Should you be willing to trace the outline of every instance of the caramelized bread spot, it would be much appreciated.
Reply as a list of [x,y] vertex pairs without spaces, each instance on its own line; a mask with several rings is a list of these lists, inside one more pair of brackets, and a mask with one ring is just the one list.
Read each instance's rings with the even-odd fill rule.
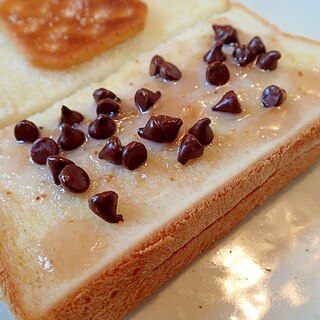
[[15,36],[20,45],[33,64],[39,67],[54,69],[64,69],[80,63],[87,60],[127,39],[143,29],[147,13],[147,5],[137,0],[51,0],[6,0],[0,3],[0,19]]

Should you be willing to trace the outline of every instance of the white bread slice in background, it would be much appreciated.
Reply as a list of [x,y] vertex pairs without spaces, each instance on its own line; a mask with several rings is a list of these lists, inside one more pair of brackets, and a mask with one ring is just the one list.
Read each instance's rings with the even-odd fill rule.
[[[17,314],[26,319],[77,319],[82,318],[111,319],[121,317],[182,267],[210,243],[224,234],[256,205],[263,201],[319,158],[320,119],[319,96],[314,95],[313,83],[304,79],[300,89],[291,84],[294,76],[303,71],[306,78],[312,66],[300,60],[294,51],[302,47],[319,62],[318,45],[299,39],[289,38],[258,19],[241,7],[236,6],[232,10],[216,20],[217,23],[230,23],[249,35],[239,34],[244,43],[252,36],[259,34],[270,49],[280,49],[283,55],[277,70],[271,73],[265,73],[260,88],[255,89],[255,95],[259,95],[265,86],[275,82],[288,90],[288,100],[279,111],[266,109],[264,114],[272,124],[267,141],[245,133],[251,121],[242,121],[240,128],[230,116],[222,116],[195,109],[174,109],[173,104],[154,108],[155,114],[166,113],[182,117],[185,123],[180,135],[198,119],[200,113],[211,117],[216,138],[212,146],[207,147],[205,156],[184,167],[174,164],[176,144],[172,144],[173,152],[164,147],[143,141],[149,147],[149,159],[147,165],[133,173],[97,160],[90,160],[91,156],[84,158],[80,151],[70,154],[89,174],[95,183],[89,193],[78,197],[62,192],[51,184],[51,178],[46,168],[40,168],[28,161],[29,146],[13,146],[12,127],[2,130],[0,135],[3,142],[0,148],[0,173],[2,221],[0,256],[2,267],[2,282],[8,298]],[[189,73],[188,57],[198,54],[202,56],[206,51],[203,45],[210,45],[212,36],[210,29],[212,21],[208,20],[126,66],[101,84],[90,86],[42,113],[31,118],[48,133],[58,125],[60,104],[77,105],[87,119],[94,119],[94,109],[91,96],[94,87],[106,86],[128,101],[142,84],[158,87],[162,90],[171,90],[170,86],[148,77],[148,64],[154,53],[161,54],[180,67],[183,73]],[[43,257],[38,246],[47,232],[66,229],[65,222],[73,220],[88,235],[97,234],[99,239],[105,239],[106,243],[101,243],[103,256],[93,261],[91,256],[87,267],[72,274],[55,264],[55,271],[49,268],[47,272],[37,266]],[[87,198],[93,193],[107,189],[117,190],[120,197],[119,209],[126,221],[120,225],[109,225],[94,216],[87,207]],[[244,94],[248,88],[248,82],[238,83],[234,91],[242,93],[247,108],[260,107],[255,102],[246,101]],[[126,131],[118,133],[124,143],[137,137]],[[302,69],[287,74],[286,69],[292,65],[291,56]],[[132,120],[134,129],[147,120],[149,116],[145,115]],[[217,89],[218,94],[211,101],[217,101],[229,86]],[[278,112],[284,119],[269,116],[267,112]],[[104,181],[107,174],[116,178],[108,182]],[[16,163],[14,169],[9,162],[14,156]],[[285,50],[287,41],[291,43],[290,52]],[[64,242],[59,248],[70,247],[70,243]],[[296,101],[297,95],[301,95],[303,104]],[[316,73],[310,76],[317,80],[320,76]],[[48,196],[35,200],[40,194]],[[251,76],[256,73],[253,66]],[[273,130],[279,132],[272,137]],[[133,106],[127,105],[127,112]],[[100,149],[104,143],[97,143]],[[83,259],[89,259],[87,253]]]
[[1,71],[0,84],[0,127],[4,127],[12,122],[42,110],[58,100],[69,95],[93,81],[100,81],[121,66],[127,61],[132,59],[142,52],[151,49],[198,22],[207,17],[227,9],[228,5],[227,0],[185,0],[171,0],[169,6],[167,1],[157,0],[144,0],[149,8],[146,26],[144,30],[136,36],[92,59],[79,65],[65,70],[55,71],[34,67],[22,53],[3,26],[0,35],[0,67]]

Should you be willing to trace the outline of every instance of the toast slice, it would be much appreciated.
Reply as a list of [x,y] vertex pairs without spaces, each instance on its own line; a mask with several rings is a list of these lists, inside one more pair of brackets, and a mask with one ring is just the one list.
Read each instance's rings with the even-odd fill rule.
[[[228,5],[226,0],[211,1],[207,0],[201,0],[201,5],[197,5],[200,1],[192,0],[185,1],[179,0],[172,0],[169,7],[163,0],[147,0],[143,2],[148,6],[148,13],[145,28],[138,35],[115,47],[99,55],[102,49],[106,47],[102,38],[98,41],[101,46],[87,44],[90,48],[84,52],[80,51],[78,47],[73,49],[73,53],[77,51],[77,59],[88,58],[92,50],[96,50],[94,57],[87,61],[67,69],[59,70],[53,70],[36,67],[32,64],[16,42],[11,31],[7,28],[5,23],[0,24],[1,29],[0,38],[1,47],[0,52],[1,77],[0,82],[0,127],[3,127],[22,117],[26,117],[44,109],[58,100],[71,94],[93,81],[101,81],[127,61],[131,60],[141,52],[149,50],[208,16],[218,13],[226,9]],[[48,64],[50,59],[39,56],[39,52],[35,52],[32,58],[43,64]],[[110,41],[115,44],[120,42],[119,38],[115,39],[112,35]],[[126,25],[114,26],[121,28],[120,32],[126,32]],[[135,28],[131,27],[126,33],[131,37]],[[60,65],[66,58],[62,58],[55,62]],[[137,32],[143,25],[137,22]],[[47,1],[53,5],[55,1]],[[77,46],[77,39],[73,45]],[[10,0],[8,5],[12,6]]]
[[[48,168],[29,161],[30,145],[14,144],[13,125],[2,130],[0,152],[1,226],[0,252],[2,285],[14,312],[20,319],[118,319],[122,317],[213,242],[225,234],[254,208],[317,160],[320,153],[320,99],[317,89],[320,77],[315,67],[319,62],[319,44],[284,34],[241,6],[235,5],[230,11],[214,19],[216,24],[231,24],[238,29],[241,43],[247,43],[253,36],[260,35],[268,49],[280,49],[282,56],[278,68],[271,72],[263,72],[254,65],[239,68],[228,58],[227,64],[231,75],[228,84],[216,88],[204,82],[206,67],[202,57],[210,47],[214,36],[210,27],[213,19],[205,21],[130,63],[101,83],[90,86],[56,104],[51,108],[30,118],[42,129],[41,135],[57,138],[60,133],[58,128],[61,104],[76,105],[86,119],[81,128],[86,130],[87,124],[95,118],[95,105],[92,100],[92,92],[99,87],[105,87],[117,93],[122,101],[122,112],[117,120],[117,135],[124,145],[137,138],[147,146],[148,161],[136,171],[130,171],[121,166],[114,166],[96,157],[105,142],[91,139],[83,147],[63,154],[86,170],[92,181],[89,191],[76,196],[54,185]],[[177,162],[177,148],[183,136],[196,121],[204,117],[211,118],[215,139],[205,150],[202,157],[182,165]],[[136,129],[143,127],[151,115],[165,114],[181,118],[183,123],[177,139],[171,143],[161,144],[138,138]],[[90,211],[87,202],[92,195],[107,190],[116,191],[119,195],[119,211],[125,220],[118,224],[108,224]],[[175,85],[148,76],[149,62],[156,53],[179,66],[183,77]],[[148,113],[140,114],[133,106],[133,95],[142,87],[161,91],[162,97]],[[244,112],[238,114],[213,113],[210,108],[220,100],[222,95],[231,89],[236,91]],[[264,108],[259,104],[263,89],[272,84],[285,88],[287,100],[279,108]]]

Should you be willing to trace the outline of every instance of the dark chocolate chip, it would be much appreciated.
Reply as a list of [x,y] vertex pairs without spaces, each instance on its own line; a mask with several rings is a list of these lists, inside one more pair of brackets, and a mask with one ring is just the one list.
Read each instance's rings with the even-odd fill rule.
[[108,191],[106,192],[100,193],[93,196],[88,200],[89,208],[98,216],[107,222],[112,223],[118,223],[123,220],[123,216],[118,214],[117,213],[118,194],[113,191]]
[[222,51],[223,42],[221,41],[216,41],[216,42],[212,47],[206,54],[204,57],[204,61],[208,64],[210,64],[216,61],[222,62],[226,61],[227,57],[226,56]]
[[153,107],[155,103],[161,96],[161,95],[160,91],[152,92],[152,91],[145,88],[143,88],[136,91],[135,98],[134,97],[136,107],[142,112],[144,112],[148,110],[149,108]]
[[165,62],[160,66],[159,77],[165,80],[170,81],[177,81],[181,79],[182,75],[180,70],[173,64],[169,62]]
[[275,70],[277,67],[277,62],[281,57],[281,53],[278,51],[269,51],[269,52],[262,54],[258,57],[256,64],[259,68],[264,70],[271,71]]
[[118,165],[122,164],[122,154],[123,148],[120,140],[118,137],[112,136],[106,140],[106,143],[102,150],[100,151],[98,156],[99,158],[107,161],[113,164]]
[[254,51],[252,49],[245,45],[238,45],[235,48],[234,52],[233,50],[233,58],[237,64],[237,65],[241,67],[245,66],[250,63],[254,61],[256,57],[256,55]]
[[236,29],[229,25],[217,25],[215,24],[212,26],[216,34],[215,40],[220,40],[225,44],[239,43],[239,41],[237,31]]
[[116,125],[114,121],[108,116],[104,114],[100,114],[94,121],[90,123],[88,130],[89,135],[93,138],[96,139],[104,139],[108,138],[114,134],[116,130]]
[[224,94],[221,100],[214,106],[211,109],[214,111],[226,112],[231,113],[241,113],[242,111],[241,106],[238,100],[237,96],[235,92],[231,90]]
[[286,92],[285,90],[278,87],[279,86],[271,85],[264,89],[261,100],[264,107],[274,107],[279,106],[285,101],[286,97]]
[[71,126],[74,124],[77,124],[83,121],[84,118],[82,114],[76,111],[72,110],[67,107],[63,105],[61,109],[61,124],[64,123],[65,123]]
[[149,72],[150,76],[154,76],[159,75],[160,70],[160,66],[166,61],[161,57],[162,56],[156,55],[151,59],[149,70]]
[[265,46],[260,37],[257,36],[253,38],[249,41],[248,47],[254,51],[256,55],[258,55],[262,54],[266,52],[266,50]]
[[178,160],[181,164],[185,165],[189,160],[197,158],[203,155],[204,149],[203,145],[198,141],[196,137],[190,134],[187,134],[182,138],[181,143],[178,152]]
[[31,157],[34,162],[42,165],[46,164],[46,161],[49,156],[54,155],[58,155],[59,153],[59,147],[58,145],[53,139],[49,138],[41,138],[37,140],[36,140],[33,145],[31,149]]
[[79,129],[74,128],[69,125],[65,123],[63,124],[62,125],[62,131],[60,136],[58,140],[58,143],[63,150],[73,150],[79,147],[85,142],[86,138],[84,132]]
[[207,82],[211,84],[211,85],[220,86],[225,84],[229,81],[230,75],[229,71],[226,65],[222,62],[217,61],[207,66],[206,77]]
[[173,64],[169,62],[165,61],[165,59],[160,56],[156,55],[151,59],[149,73],[152,76],[157,76],[165,80],[170,81],[179,81],[182,76],[182,75],[179,69]]
[[163,133],[159,123],[156,116],[151,116],[144,128],[139,128],[137,131],[139,135],[140,136],[146,139],[157,142],[165,142],[164,134]]
[[138,128],[138,134],[142,137],[149,140],[157,142],[171,142],[177,137],[179,130],[183,123],[181,119],[168,116],[164,115],[160,115],[156,117],[155,116],[151,116],[144,128]]
[[102,100],[108,98],[109,98],[118,102],[121,102],[121,100],[117,97],[115,93],[104,88],[98,88],[100,89],[96,89],[93,94],[94,100],[98,103]]
[[203,145],[207,145],[211,143],[212,142],[214,137],[213,132],[210,126],[211,120],[208,118],[203,118],[198,121],[189,129],[188,133],[191,134],[197,138],[199,142]]
[[54,156],[49,156],[46,161],[47,166],[48,166],[53,177],[54,182],[56,185],[60,185],[59,175],[63,168],[68,165],[73,164],[75,164],[70,160],[68,159],[58,155],[52,155]]
[[27,143],[31,143],[38,139],[39,137],[39,131],[37,127],[33,122],[26,120],[22,120],[17,123],[14,129],[14,133],[16,140],[22,142]]
[[83,169],[78,166],[77,167],[74,163],[69,165],[65,166],[61,171],[59,175],[59,179],[63,187],[67,190],[74,193],[82,193],[89,189],[90,184],[90,180],[88,175]]
[[142,143],[134,141],[128,144],[128,145],[124,147],[122,155],[122,159],[123,163],[129,170],[133,170],[137,168],[144,163],[147,159],[147,149]]
[[174,141],[177,136],[180,129],[183,123],[181,119],[164,115],[160,115],[156,117],[162,131],[165,142],[170,142]]
[[96,111],[97,115],[102,114],[108,115],[111,116],[115,116],[119,113],[120,109],[120,106],[118,102],[109,98],[105,98],[105,99],[100,100],[98,104],[97,105]]

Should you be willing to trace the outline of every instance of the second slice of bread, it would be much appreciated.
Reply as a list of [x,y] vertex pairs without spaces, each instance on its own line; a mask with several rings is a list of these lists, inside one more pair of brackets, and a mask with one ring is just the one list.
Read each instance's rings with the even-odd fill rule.
[[58,100],[71,94],[93,81],[100,81],[128,61],[134,58],[140,53],[151,49],[205,18],[226,9],[228,5],[226,0],[209,1],[205,0],[198,1],[192,0],[172,0],[169,7],[165,1],[159,0],[145,0],[148,7],[148,14],[145,29],[136,36],[113,48],[95,57],[88,61],[64,70],[49,70],[36,67],[31,64],[16,44],[13,36],[1,23],[0,44],[0,66],[1,70],[0,87],[0,127],[4,127],[12,122],[31,115],[44,109]]

